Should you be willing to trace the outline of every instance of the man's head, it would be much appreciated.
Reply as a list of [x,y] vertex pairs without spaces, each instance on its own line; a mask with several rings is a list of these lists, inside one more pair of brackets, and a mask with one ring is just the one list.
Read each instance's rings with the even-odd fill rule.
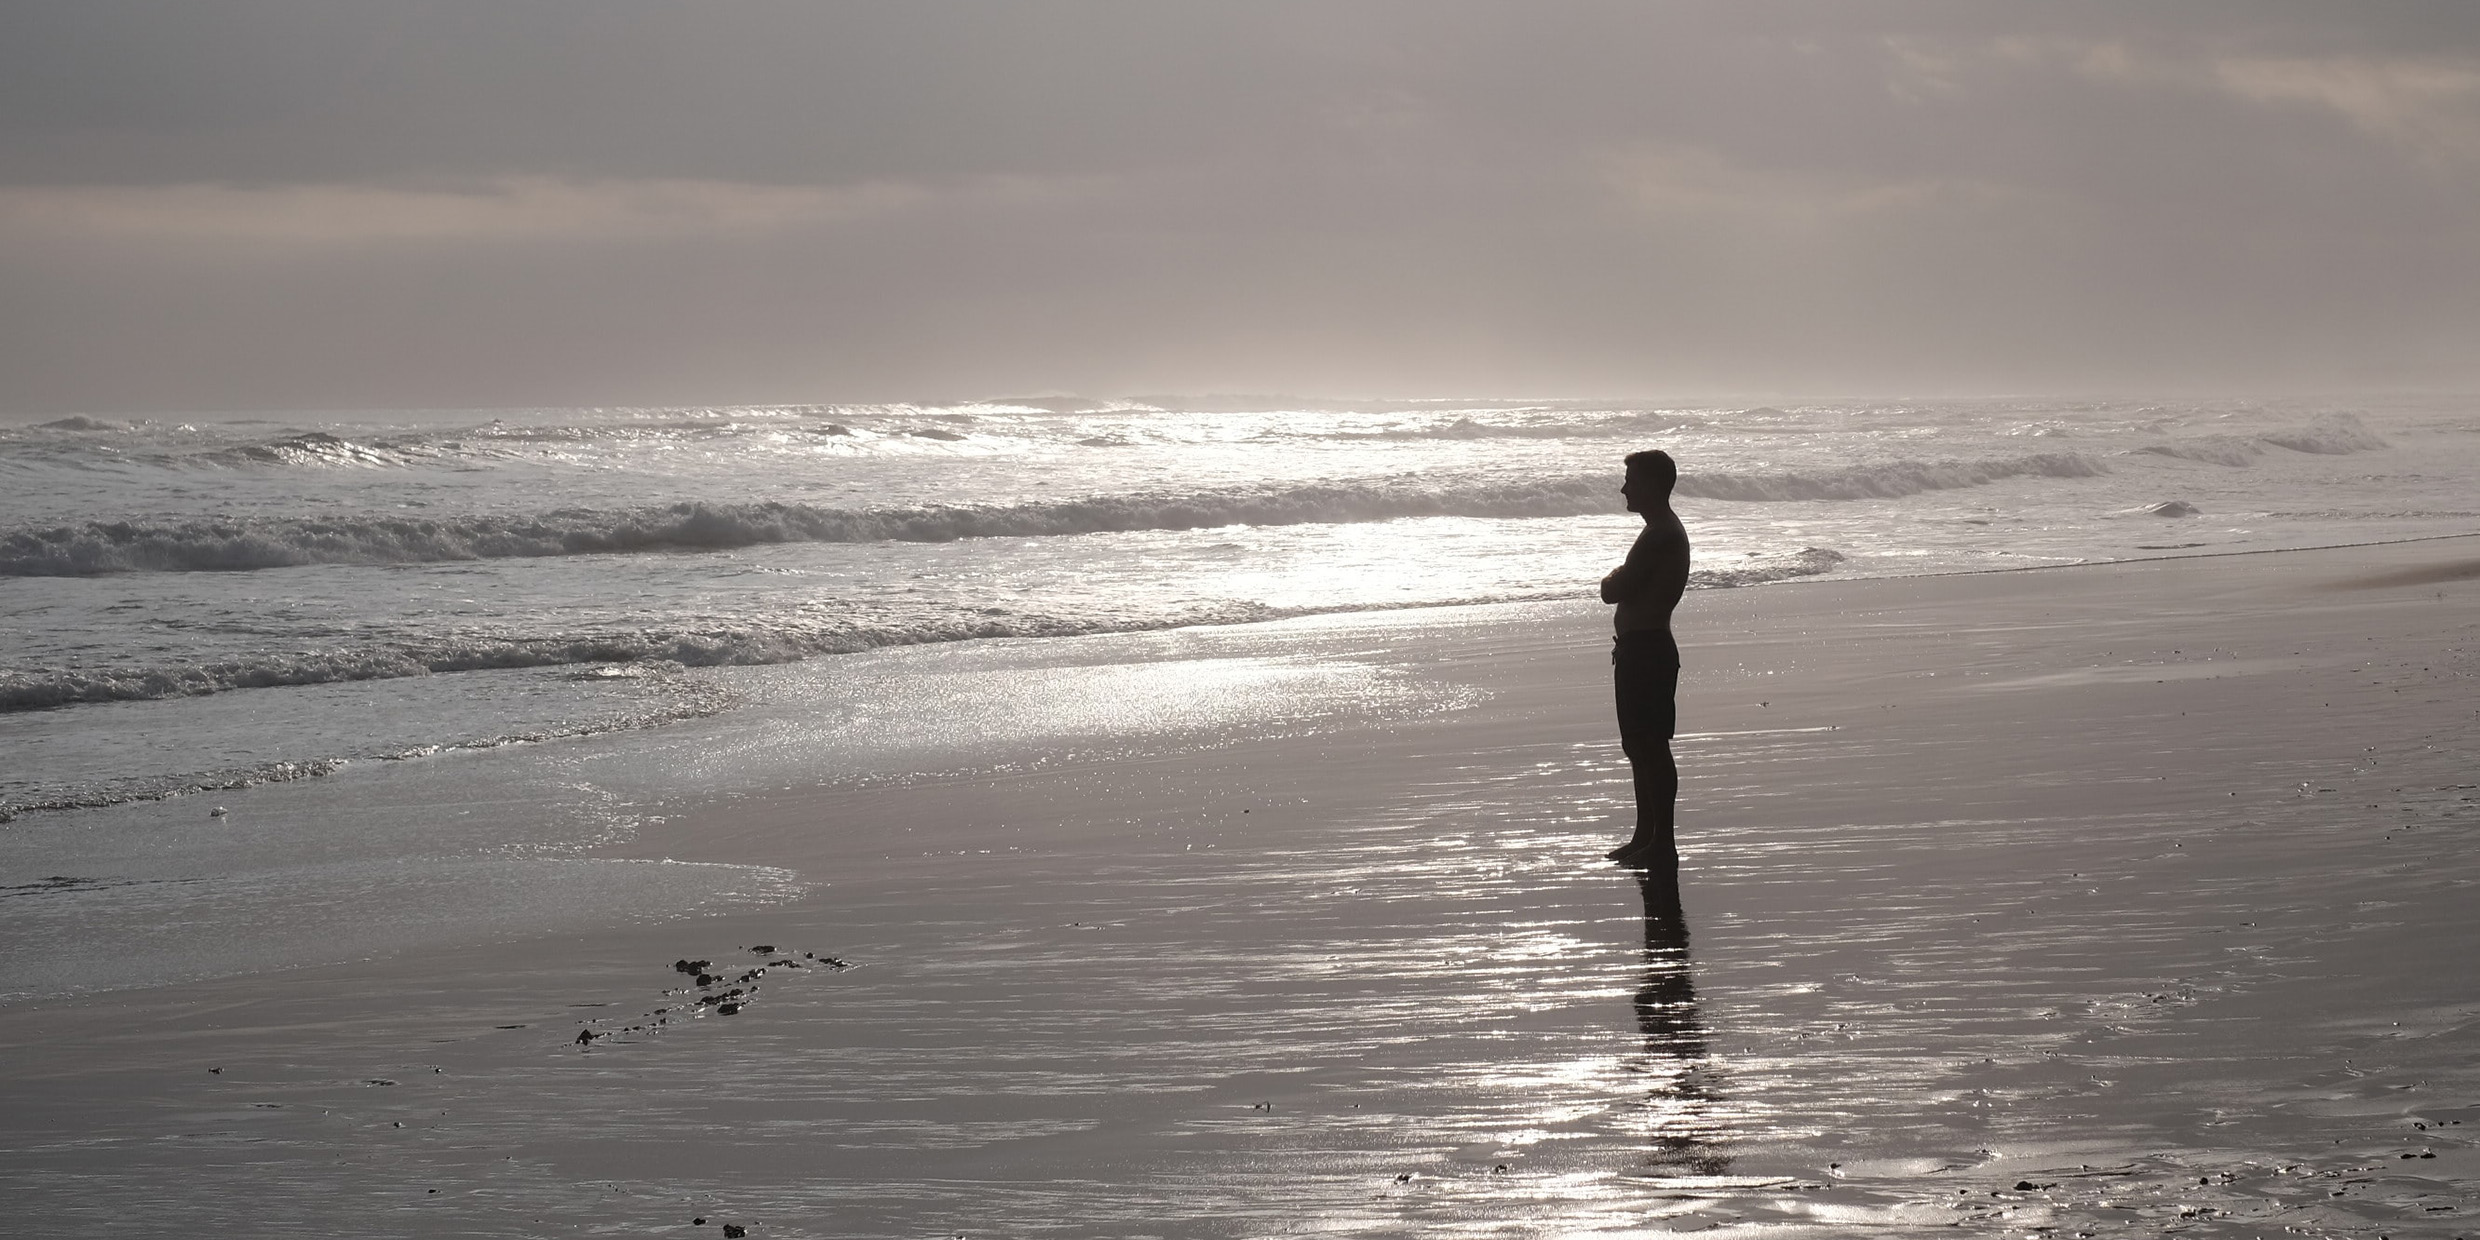
[[1676,464],[1666,452],[1659,450],[1648,450],[1630,454],[1625,458],[1626,476],[1622,490],[1629,511],[1642,512],[1649,505],[1657,506],[1665,504],[1675,485],[1677,476]]

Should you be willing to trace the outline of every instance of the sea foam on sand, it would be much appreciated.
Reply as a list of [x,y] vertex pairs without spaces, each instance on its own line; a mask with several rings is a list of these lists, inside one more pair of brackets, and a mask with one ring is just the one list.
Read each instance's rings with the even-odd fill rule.
[[[1479,607],[1079,640],[1082,703],[1037,717],[1072,740],[1050,751],[1018,722],[1069,681],[1009,671],[1060,650],[994,642],[939,653],[988,673],[967,721],[1005,755],[952,746],[944,769],[777,781],[773,791],[684,806],[614,854],[786,868],[812,886],[761,910],[0,1009],[0,1187],[13,1228],[207,1234],[689,1234],[695,1218],[765,1236],[1441,1234],[1900,1234],[1953,1223],[1978,1234],[2464,1234],[2480,1174],[2480,907],[2477,544],[2456,539],[2375,547],[1693,593],[1682,609],[1683,894],[1679,907],[1598,858],[1625,829],[1627,781],[1608,717],[1603,611],[1581,603]],[[1290,685],[1311,707],[1229,712],[1215,696]],[[1145,701],[1162,727],[1093,723]],[[787,733],[769,770],[800,771],[803,740]],[[735,1015],[698,998],[743,989]]]

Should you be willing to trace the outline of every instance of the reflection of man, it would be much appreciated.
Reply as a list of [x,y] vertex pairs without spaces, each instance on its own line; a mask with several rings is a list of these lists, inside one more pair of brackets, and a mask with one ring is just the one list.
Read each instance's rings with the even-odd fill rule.
[[1643,1071],[1656,1082],[1644,1108],[1651,1147],[1645,1165],[1653,1173],[1671,1175],[1718,1175],[1728,1173],[1732,1159],[1722,1148],[1721,1103],[1699,1016],[1689,954],[1689,936],[1676,883],[1668,872],[1649,869],[1637,874],[1645,906],[1644,972],[1634,1003],[1643,1044]]
[[1690,547],[1684,526],[1668,504],[1676,479],[1676,465],[1667,453],[1655,450],[1628,455],[1623,490],[1627,508],[1644,516],[1645,525],[1622,564],[1601,582],[1601,600],[1615,606],[1614,686],[1622,744],[1633,770],[1637,818],[1633,838],[1607,855],[1614,861],[1675,872],[1677,861],[1674,827],[1678,777],[1671,746],[1676,720],[1675,696],[1681,660],[1669,624],[1689,575]]

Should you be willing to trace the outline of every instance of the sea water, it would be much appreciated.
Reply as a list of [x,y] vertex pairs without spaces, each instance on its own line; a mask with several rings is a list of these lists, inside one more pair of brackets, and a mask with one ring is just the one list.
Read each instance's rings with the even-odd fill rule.
[[[1073,722],[1079,699],[1157,702],[1151,720],[1086,719],[1068,730],[1237,724],[1131,672],[1095,671],[1038,652],[1050,639],[1391,609],[1588,597],[1636,528],[1617,496],[1624,453],[1659,446],[1681,462],[1677,504],[1697,544],[1695,587],[1742,587],[1802,577],[1926,573],[2389,540],[2480,531],[2480,399],[2272,401],[1847,401],[1760,407],[1572,402],[1029,399],[958,404],[14,418],[0,432],[0,999],[335,959],[437,936],[545,928],[590,908],[670,915],[797,892],[798,877],[762,868],[618,862],[593,852],[640,829],[669,773],[646,770],[649,744],[543,744],[577,737],[650,737],[732,716],[771,692],[852,722],[836,763],[765,779],[881,774],[919,760],[964,763],[1014,720],[981,718],[986,692],[918,693],[941,668],[904,650],[999,638],[1030,648],[1015,694]],[[1213,674],[1264,715],[1434,707],[1410,689],[1325,670],[1232,664]],[[801,673],[753,683],[752,666]]]

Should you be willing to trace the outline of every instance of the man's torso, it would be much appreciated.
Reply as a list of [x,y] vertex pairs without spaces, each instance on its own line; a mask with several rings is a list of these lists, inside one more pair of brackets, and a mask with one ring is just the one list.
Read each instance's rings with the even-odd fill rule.
[[1669,633],[1672,613],[1683,593],[1688,576],[1690,551],[1687,533],[1675,513],[1667,509],[1652,515],[1632,546],[1625,562],[1630,569],[1642,569],[1644,580],[1618,600],[1613,624],[1617,633],[1646,632]]

